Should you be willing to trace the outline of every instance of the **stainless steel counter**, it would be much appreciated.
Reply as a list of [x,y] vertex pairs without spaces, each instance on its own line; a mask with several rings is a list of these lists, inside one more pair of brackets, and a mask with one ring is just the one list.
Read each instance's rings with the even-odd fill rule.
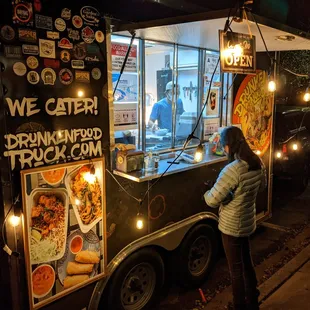
[[[151,172],[146,172],[144,169],[140,171],[130,172],[132,173],[126,173],[116,170],[113,171],[114,174],[128,179],[137,182],[141,182],[148,181],[154,179],[159,178],[169,165],[168,161],[173,161],[173,157],[168,159],[163,159],[159,161],[159,168]],[[210,155],[205,155],[204,160],[198,163],[193,164],[187,163],[182,160],[178,160],[180,164],[172,164],[168,171],[166,172],[164,176],[170,175],[176,173],[178,173],[189,170],[204,166],[226,161],[228,159],[225,157]]]

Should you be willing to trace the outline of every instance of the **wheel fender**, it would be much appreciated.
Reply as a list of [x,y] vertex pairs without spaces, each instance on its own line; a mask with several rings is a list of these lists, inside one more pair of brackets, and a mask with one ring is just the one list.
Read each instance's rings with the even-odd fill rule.
[[151,234],[136,240],[128,245],[115,256],[107,266],[107,277],[97,282],[91,298],[88,309],[93,310],[98,309],[101,297],[108,282],[115,271],[128,256],[145,247],[154,246],[162,248],[168,251],[173,251],[180,245],[184,237],[193,226],[200,222],[208,220],[218,222],[218,217],[214,214],[210,212],[202,212],[163,228]]

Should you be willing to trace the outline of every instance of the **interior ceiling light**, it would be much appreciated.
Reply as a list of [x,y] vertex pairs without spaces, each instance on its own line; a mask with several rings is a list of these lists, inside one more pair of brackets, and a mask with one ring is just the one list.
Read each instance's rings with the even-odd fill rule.
[[289,35],[279,35],[281,36],[276,36],[276,40],[283,41],[291,41],[295,40],[295,36]]

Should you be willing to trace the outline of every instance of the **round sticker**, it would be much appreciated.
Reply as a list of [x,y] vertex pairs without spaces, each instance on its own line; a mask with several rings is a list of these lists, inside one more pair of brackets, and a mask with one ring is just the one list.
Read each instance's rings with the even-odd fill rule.
[[88,26],[84,27],[86,28],[83,28],[81,32],[82,38],[85,42],[89,44],[93,43],[93,42],[95,39],[95,34],[93,29]]
[[70,61],[71,60],[71,56],[69,51],[65,50],[62,50],[60,56],[61,60],[66,63]]
[[12,27],[8,25],[4,25],[1,29],[0,33],[2,38],[7,41],[11,41],[13,40],[15,36],[15,32],[13,28]]
[[75,15],[74,17],[73,15],[72,22],[72,23],[74,27],[79,29],[80,28],[82,27],[83,23],[83,21],[81,17],[77,15]]
[[24,63],[20,62],[16,62],[13,66],[13,70],[16,75],[20,76],[24,76],[26,74],[27,70],[27,69]]
[[98,80],[101,78],[101,72],[99,68],[93,68],[91,72],[93,79]]
[[67,8],[63,8],[65,9],[62,9],[61,14],[61,16],[63,19],[70,20],[71,16],[71,10]]
[[20,22],[21,23],[27,23],[31,20],[32,16],[32,9],[31,4],[27,3],[18,3],[14,8],[14,13],[13,20],[16,20]]
[[83,60],[86,56],[87,53],[86,44],[83,42],[75,45],[73,50],[74,56],[76,59]]
[[28,71],[27,78],[28,82],[32,84],[37,84],[39,82],[40,78],[39,74],[35,71],[30,71],[29,73]]
[[56,74],[54,70],[50,68],[44,68],[41,73],[41,77],[43,81],[44,85],[54,85],[56,80]]
[[36,69],[38,67],[39,63],[38,59],[37,58],[33,56],[29,56],[26,61],[27,64],[30,69]]
[[98,30],[97,32],[96,30],[95,36],[96,40],[98,43],[102,43],[104,40],[104,35],[102,31]]
[[65,30],[66,28],[66,22],[61,18],[57,18],[55,21],[55,26],[57,30],[61,32]]
[[73,76],[72,72],[68,69],[65,68],[63,69],[59,72],[59,77],[62,84],[67,85],[71,84],[73,80]]

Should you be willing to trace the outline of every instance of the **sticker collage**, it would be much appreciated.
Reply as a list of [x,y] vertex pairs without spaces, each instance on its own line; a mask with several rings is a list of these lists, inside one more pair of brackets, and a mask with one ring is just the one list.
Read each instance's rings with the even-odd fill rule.
[[101,78],[101,71],[98,67],[98,63],[102,59],[100,45],[105,39],[104,33],[99,28],[99,24],[101,20],[101,16],[99,12],[96,8],[89,6],[85,6],[81,8],[79,14],[74,15],[69,8],[63,8],[60,13],[55,19],[41,14],[42,6],[39,0],[33,3],[16,0],[12,2],[13,8],[12,25],[0,25],[0,39],[3,43],[4,49],[4,56],[8,58],[17,60],[13,65],[13,70],[16,75],[20,77],[26,77],[28,82],[33,85],[54,85],[59,82],[64,85],[69,85],[74,81],[81,83],[90,83],[91,79],[98,80]]

